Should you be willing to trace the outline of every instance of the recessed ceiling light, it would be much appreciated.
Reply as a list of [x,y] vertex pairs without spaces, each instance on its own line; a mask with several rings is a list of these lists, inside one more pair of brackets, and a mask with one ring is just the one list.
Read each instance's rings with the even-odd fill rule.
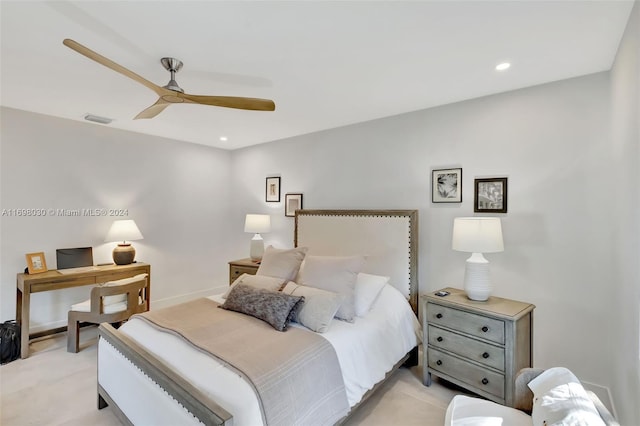
[[219,139],[220,141],[225,142],[229,139],[225,136],[221,136]]
[[94,122],[102,124],[109,124],[114,120],[112,119],[91,114],[86,114],[84,117],[85,120]]
[[510,69],[511,64],[507,62],[504,62],[499,64],[494,68],[498,71],[503,71],[508,69],[509,67]]

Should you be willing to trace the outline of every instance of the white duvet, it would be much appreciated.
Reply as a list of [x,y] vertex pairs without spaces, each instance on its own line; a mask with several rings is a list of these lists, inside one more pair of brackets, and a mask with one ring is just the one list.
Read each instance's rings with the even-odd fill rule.
[[[334,319],[328,331],[319,335],[327,339],[336,351],[344,379],[349,404],[351,408],[360,401],[365,393],[381,380],[404,355],[416,345],[419,334],[419,323],[403,295],[390,285],[386,285],[367,316],[357,318],[353,324]],[[174,335],[157,330],[145,322],[134,318],[118,330],[131,337],[156,356],[172,366],[182,376],[208,395],[233,415],[234,425],[262,425],[262,420],[258,401],[252,388],[244,379],[209,356],[197,350]],[[135,368],[110,346],[101,339],[99,351],[98,379],[100,383],[134,424],[171,424],[178,420],[182,424],[196,420],[166,394],[157,390],[152,391],[153,383],[146,378],[123,377],[131,374],[130,368]],[[132,398],[131,386],[143,386],[149,390],[141,403],[140,397]],[[212,300],[222,303],[220,296],[211,296]],[[137,389],[136,394],[144,393]]]

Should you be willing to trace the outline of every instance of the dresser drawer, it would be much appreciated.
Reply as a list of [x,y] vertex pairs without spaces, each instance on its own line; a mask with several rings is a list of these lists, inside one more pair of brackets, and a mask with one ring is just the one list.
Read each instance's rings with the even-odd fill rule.
[[433,326],[429,325],[428,333],[429,345],[441,349],[454,353],[463,357],[483,364],[501,371],[505,371],[505,352],[503,347],[498,347],[455,333]]
[[246,267],[234,265],[230,267],[230,284],[231,284],[239,277],[244,274],[255,275],[257,271],[257,268],[253,267]]
[[452,377],[456,377],[469,385],[494,395],[501,399],[505,397],[505,380],[504,375],[490,371],[470,363],[451,355],[449,355],[432,348],[428,348],[428,362],[429,368],[435,372],[439,371]]
[[426,315],[428,322],[495,342],[501,344],[505,344],[505,329],[503,321],[443,306],[433,303],[428,303]]

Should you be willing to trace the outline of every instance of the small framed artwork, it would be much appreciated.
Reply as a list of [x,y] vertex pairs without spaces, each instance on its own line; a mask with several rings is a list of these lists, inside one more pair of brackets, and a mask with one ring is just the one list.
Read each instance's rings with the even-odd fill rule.
[[481,178],[475,179],[474,212],[495,213],[507,213],[507,188],[508,178],[505,177],[501,178]]
[[266,196],[265,198],[266,202],[280,202],[280,187],[281,177],[266,177]]
[[299,193],[289,193],[285,195],[285,216],[291,217],[295,217],[295,211],[303,208],[303,194]]
[[440,169],[432,171],[432,203],[462,203],[462,168],[453,168],[451,169]]
[[30,253],[26,254],[27,265],[29,274],[33,274],[42,273],[47,271],[45,256],[43,252],[39,252],[35,253]]

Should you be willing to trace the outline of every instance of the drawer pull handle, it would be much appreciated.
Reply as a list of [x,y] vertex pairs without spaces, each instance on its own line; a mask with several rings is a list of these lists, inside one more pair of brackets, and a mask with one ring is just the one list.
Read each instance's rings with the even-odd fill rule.
[[443,341],[443,337],[439,336],[439,338],[438,336],[436,340],[439,342],[442,342]]
[[487,332],[489,331],[489,327],[487,326],[483,326],[481,329],[482,331],[486,333]]
[[485,359],[489,358],[490,354],[488,352],[484,352],[482,355],[483,358]]
[[440,360],[438,360],[437,359],[436,364],[440,366],[441,364],[442,366],[442,361]]
[[490,381],[486,378],[483,378],[481,382],[482,382],[483,385],[487,385],[489,382]]
[[436,313],[436,318],[440,319],[444,316],[440,313],[438,313],[437,315]]

